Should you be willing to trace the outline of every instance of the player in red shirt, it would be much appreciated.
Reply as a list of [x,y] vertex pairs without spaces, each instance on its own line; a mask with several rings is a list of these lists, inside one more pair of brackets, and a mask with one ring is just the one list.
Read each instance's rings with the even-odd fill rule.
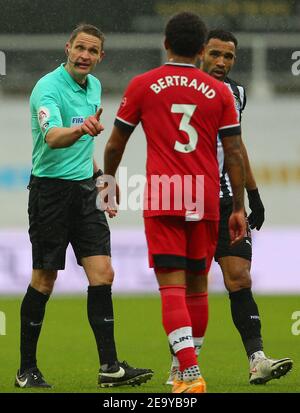
[[164,65],[134,78],[127,87],[120,106],[112,133],[105,149],[105,174],[114,176],[121,160],[127,142],[136,125],[141,121],[147,140],[147,184],[145,193],[144,214],[145,231],[148,245],[150,266],[154,267],[161,295],[163,325],[171,346],[179,361],[180,371],[173,387],[173,392],[202,393],[207,389],[198,366],[192,336],[191,318],[186,302],[187,274],[207,274],[216,247],[219,215],[219,176],[216,149],[218,132],[223,142],[226,163],[233,190],[233,211],[229,219],[229,225],[232,243],[240,242],[246,230],[244,207],[244,170],[240,146],[240,127],[232,95],[224,84],[197,69],[195,65],[198,55],[202,51],[206,34],[206,27],[197,15],[185,12],[176,15],[167,22],[165,33],[165,46],[169,61]]
[[[251,274],[252,248],[251,230],[255,229],[259,230],[264,222],[264,207],[261,200],[245,146],[242,143],[242,151],[244,160],[246,177],[245,182],[251,213],[248,218],[247,229],[243,241],[234,246],[230,245],[228,226],[228,218],[231,212],[231,203],[232,197],[231,188],[224,164],[222,144],[218,138],[218,157],[220,177],[220,213],[219,234],[215,257],[223,273],[224,283],[229,294],[231,313],[234,324],[240,334],[249,362],[249,384],[264,384],[271,380],[278,379],[286,374],[292,368],[293,362],[290,358],[273,359],[266,356],[263,350],[263,340],[261,332],[261,322],[257,304],[252,294],[251,283],[252,285]],[[241,120],[246,104],[246,93],[244,87],[237,83],[228,76],[236,60],[238,40],[231,32],[220,29],[213,29],[208,34],[206,44],[201,59],[201,69],[226,85],[234,97],[237,111]],[[193,289],[188,291],[186,299],[191,315],[194,338],[195,351],[198,355],[203,344],[208,318],[208,288],[207,277],[194,277]],[[177,377],[178,363],[177,358],[173,355],[170,375],[166,384],[173,384],[173,377]]]

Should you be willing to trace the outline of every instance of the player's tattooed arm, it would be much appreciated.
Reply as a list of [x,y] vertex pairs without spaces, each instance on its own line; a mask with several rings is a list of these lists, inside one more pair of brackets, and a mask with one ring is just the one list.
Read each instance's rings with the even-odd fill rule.
[[265,218],[265,209],[259,193],[253,172],[251,168],[247,150],[242,140],[241,145],[242,152],[245,168],[245,187],[247,191],[249,201],[249,205],[251,212],[248,218],[249,224],[251,229],[255,229],[260,230],[264,222]]
[[244,162],[245,170],[245,187],[247,191],[249,191],[257,189],[257,186],[252,169],[250,163],[247,151],[245,146],[242,140],[241,141],[241,149]]
[[110,137],[106,145],[104,155],[104,173],[107,175],[115,176],[115,174],[121,161],[127,142],[132,132],[125,129],[114,126]]
[[240,135],[224,137],[222,141],[224,151],[225,163],[225,167],[230,179],[231,184],[233,193],[233,210],[239,210],[244,209],[244,198],[245,176],[245,170],[242,152],[241,147],[241,138]]
[[[109,177],[113,177],[115,181],[115,175],[121,161],[128,140],[133,130],[129,130],[126,128],[121,128],[114,126],[110,137],[106,145],[104,153],[104,176]],[[117,205],[120,201],[120,191],[118,186],[116,183],[116,194],[115,194]],[[108,201],[107,196],[104,196],[104,202]],[[110,209],[113,210],[113,208]]]
[[229,176],[233,194],[233,211],[229,218],[228,225],[232,245],[238,243],[244,238],[246,230],[245,212],[244,205],[245,167],[244,166],[243,157],[241,151],[241,138],[239,134],[234,136],[223,137],[222,141],[225,159],[225,167]]

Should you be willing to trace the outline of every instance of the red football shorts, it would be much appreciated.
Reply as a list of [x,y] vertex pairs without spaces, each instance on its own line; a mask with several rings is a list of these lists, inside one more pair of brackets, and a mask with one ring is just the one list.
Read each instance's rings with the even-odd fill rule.
[[216,248],[218,236],[218,221],[209,221],[205,220],[199,221],[185,221],[185,217],[177,216],[157,216],[153,217],[144,217],[146,239],[147,239],[149,259],[149,266],[157,268],[183,269],[191,273],[204,275],[208,273]]

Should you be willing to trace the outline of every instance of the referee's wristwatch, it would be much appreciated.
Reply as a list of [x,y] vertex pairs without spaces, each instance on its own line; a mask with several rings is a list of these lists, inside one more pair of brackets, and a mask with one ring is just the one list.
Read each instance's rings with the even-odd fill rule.
[[104,174],[102,170],[101,169],[97,169],[99,170],[95,172],[92,177],[93,180],[98,180],[96,179]]

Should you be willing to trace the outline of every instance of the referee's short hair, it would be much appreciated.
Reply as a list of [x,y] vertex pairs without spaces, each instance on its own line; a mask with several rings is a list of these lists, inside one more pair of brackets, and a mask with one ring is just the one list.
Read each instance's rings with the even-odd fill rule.
[[236,37],[234,36],[232,32],[221,29],[213,29],[208,32],[207,39],[207,43],[208,43],[210,39],[218,39],[222,41],[229,42],[233,42],[236,48],[238,45],[238,41]]
[[72,44],[75,39],[79,33],[85,33],[96,37],[101,40],[102,48],[103,48],[105,37],[103,33],[100,29],[93,25],[85,23],[81,23],[76,26],[76,27],[72,32],[70,36],[69,42]]
[[172,52],[179,56],[192,57],[199,53],[203,47],[206,39],[207,29],[205,24],[198,15],[190,12],[183,12],[175,15],[169,20],[166,26],[165,31],[166,40]]

